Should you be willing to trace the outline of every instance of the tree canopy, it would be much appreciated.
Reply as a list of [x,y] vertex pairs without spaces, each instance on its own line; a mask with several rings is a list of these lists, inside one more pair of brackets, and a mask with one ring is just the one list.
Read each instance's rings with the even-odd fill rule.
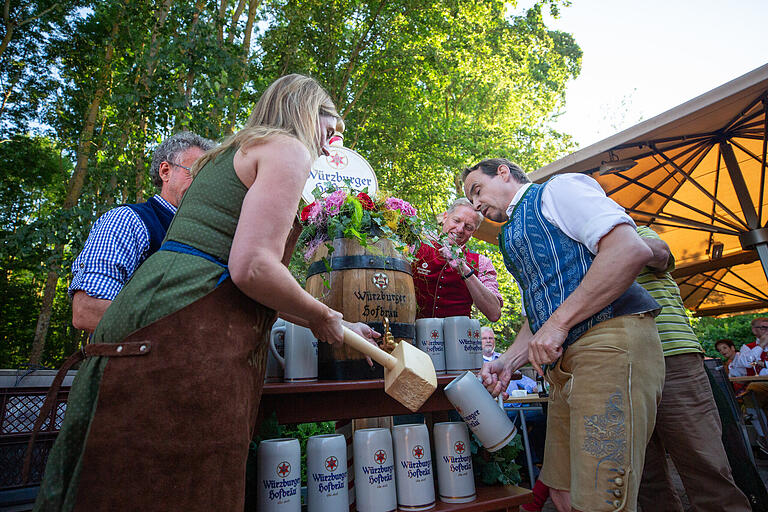
[[[117,204],[146,200],[154,191],[147,175],[152,152],[158,141],[184,128],[220,140],[242,126],[259,95],[272,80],[288,72],[309,73],[328,89],[346,123],[345,144],[362,154],[375,168],[381,187],[412,202],[424,216],[434,217],[459,193],[456,177],[462,168],[488,156],[505,156],[532,170],[572,149],[570,137],[551,129],[551,121],[563,107],[566,84],[580,73],[581,51],[571,35],[547,28],[541,11],[559,12],[561,1],[545,0],[517,12],[507,2],[476,0],[289,1],[285,0],[137,0],[129,3],[113,0],[36,0],[25,2],[6,0],[0,33],[0,133],[2,264],[3,351],[0,355],[1,366],[19,366],[29,361],[54,366],[86,337],[72,328],[68,297],[69,269],[96,217]],[[517,293],[493,247],[477,242],[476,247],[495,258],[507,304],[503,322],[496,326],[506,340],[519,326]]]

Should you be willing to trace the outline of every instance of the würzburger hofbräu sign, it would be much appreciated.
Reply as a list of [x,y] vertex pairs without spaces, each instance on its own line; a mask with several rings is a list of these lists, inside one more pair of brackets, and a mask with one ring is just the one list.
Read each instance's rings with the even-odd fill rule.
[[313,164],[308,178],[303,189],[302,196],[307,203],[312,203],[314,199],[312,192],[316,186],[330,182],[342,187],[347,181],[353,190],[364,190],[367,186],[369,196],[374,197],[378,191],[378,183],[374,172],[371,166],[361,155],[350,149],[339,146],[331,146],[329,156],[320,156]]

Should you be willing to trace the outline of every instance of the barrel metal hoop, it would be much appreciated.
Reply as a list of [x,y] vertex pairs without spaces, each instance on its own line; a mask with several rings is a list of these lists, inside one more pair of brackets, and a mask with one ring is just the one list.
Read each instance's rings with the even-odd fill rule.
[[[330,266],[332,271],[355,269],[379,269],[403,272],[412,275],[411,267],[410,263],[402,259],[392,257],[388,257],[365,255],[356,255],[354,256],[342,256],[330,258]],[[307,278],[311,277],[317,274],[328,272],[325,261],[321,260],[311,264],[307,272]]]
[[[414,340],[416,334],[415,325],[411,323],[406,323],[390,322],[389,326],[390,328],[390,333],[396,338],[406,338]],[[380,333],[384,335],[384,329],[383,322],[364,322],[370,327]]]

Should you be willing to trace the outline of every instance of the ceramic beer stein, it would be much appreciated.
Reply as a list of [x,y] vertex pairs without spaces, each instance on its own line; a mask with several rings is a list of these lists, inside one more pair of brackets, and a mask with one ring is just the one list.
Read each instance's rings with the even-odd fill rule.
[[315,435],[308,439],[306,448],[307,462],[307,496],[308,512],[335,512],[344,510],[349,506],[348,487],[347,450],[345,437],[340,434]]
[[462,422],[443,422],[434,424],[433,433],[435,448],[439,496],[441,501],[448,503],[466,503],[476,500],[476,494],[468,430],[466,424]]
[[[316,381],[318,377],[318,341],[309,329],[286,321],[285,326],[274,328],[270,340],[270,352],[284,370],[284,382],[297,382]],[[282,331],[284,335],[284,356],[279,353],[276,346],[276,339]]]
[[[285,324],[285,320],[278,318],[273,325],[270,334],[270,344],[274,344],[277,353],[284,357]],[[283,379],[283,368],[274,355],[272,350],[270,349],[267,356],[267,368],[265,378],[265,382],[281,382]]]
[[443,330],[445,346],[445,355],[446,371],[449,373],[476,369],[478,353],[482,359],[482,351],[478,349],[474,336],[474,330],[475,324],[471,318],[464,316],[455,316],[443,318]]
[[355,485],[356,501],[355,505],[358,512],[394,512],[397,507],[397,500],[394,469],[394,455],[392,447],[392,438],[389,429],[383,428],[369,428],[355,431],[353,436]]
[[257,492],[259,512],[301,512],[301,470],[300,447],[298,440],[294,438],[281,438],[261,441],[258,448],[257,474],[259,483]]
[[445,347],[443,333],[443,318],[422,318],[416,320],[416,346],[429,355],[435,368],[436,374],[444,374],[446,369],[445,354]]
[[447,398],[454,406],[467,425],[488,451],[495,452],[508,444],[513,438],[516,433],[516,428],[505,412],[472,372],[466,372],[456,378],[446,386],[444,391]]
[[435,507],[434,481],[431,452],[427,425],[423,424],[409,424],[395,425],[392,429],[392,434],[395,456],[395,467],[398,508],[402,511],[418,511],[429,510]]

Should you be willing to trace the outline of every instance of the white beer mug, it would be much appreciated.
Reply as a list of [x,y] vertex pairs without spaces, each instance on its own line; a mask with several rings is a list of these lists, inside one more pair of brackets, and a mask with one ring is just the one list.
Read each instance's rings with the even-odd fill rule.
[[467,372],[457,377],[446,386],[444,391],[447,398],[451,402],[467,425],[488,451],[495,452],[507,445],[513,438],[516,433],[516,428],[505,412],[485,388],[478,378],[471,372]]
[[392,434],[395,456],[395,467],[397,498],[399,510],[406,511],[420,511],[433,509],[435,505],[434,478],[432,468],[432,461],[428,430],[426,424],[407,424],[397,425],[392,428]]
[[447,372],[465,371],[480,368],[477,365],[477,358],[478,354],[482,359],[482,351],[478,349],[477,345],[474,338],[474,324],[473,320],[465,316],[455,316],[443,318],[443,330],[445,346],[445,359]]
[[307,462],[307,496],[308,512],[336,512],[345,510],[349,507],[348,486],[347,449],[345,437],[340,434],[315,435],[308,439],[306,448]]
[[466,503],[476,500],[476,494],[468,430],[466,424],[462,422],[441,422],[434,425],[433,432],[436,460],[439,495],[441,501],[448,503]]
[[[270,344],[274,344],[277,353],[284,356],[285,324],[285,320],[278,318],[273,325],[270,334]],[[278,361],[270,348],[267,357],[267,366],[265,378],[265,382],[281,382],[283,379],[283,368]]]
[[428,354],[432,361],[437,375],[445,373],[446,366],[445,357],[445,346],[443,334],[443,318],[422,318],[416,320],[416,345],[419,349]]
[[395,484],[394,463],[394,455],[392,447],[392,438],[389,429],[383,428],[369,428],[355,431],[353,436],[356,507],[357,512],[394,512],[397,508],[397,497]]
[[[295,382],[316,381],[318,377],[318,341],[309,329],[286,321],[284,327],[273,328],[270,338],[270,351],[284,371],[283,381],[288,382]],[[280,355],[276,346],[276,340],[282,331],[284,338],[284,356]]]
[[301,470],[300,447],[298,440],[294,438],[281,438],[261,441],[258,448],[257,474],[258,478],[258,512],[301,512]]

